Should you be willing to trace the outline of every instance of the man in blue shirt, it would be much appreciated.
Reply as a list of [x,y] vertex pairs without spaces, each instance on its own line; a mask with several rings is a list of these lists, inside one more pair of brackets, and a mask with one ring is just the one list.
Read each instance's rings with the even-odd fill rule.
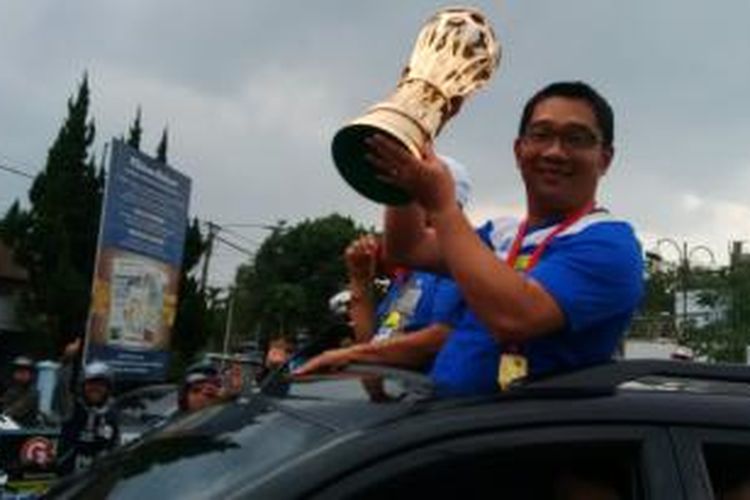
[[525,186],[527,213],[523,221],[492,220],[476,232],[455,202],[455,187],[451,177],[428,143],[419,159],[385,136],[376,135],[368,139],[371,161],[386,179],[410,193],[415,202],[403,207],[387,207],[385,217],[385,247],[388,258],[413,268],[448,272],[458,285],[468,308],[435,360],[431,375],[442,395],[486,394],[508,386],[514,380],[610,360],[643,294],[641,250],[631,227],[596,204],[596,191],[613,158],[614,118],[608,102],[583,82],[559,82],[542,89],[525,105],[513,151]]

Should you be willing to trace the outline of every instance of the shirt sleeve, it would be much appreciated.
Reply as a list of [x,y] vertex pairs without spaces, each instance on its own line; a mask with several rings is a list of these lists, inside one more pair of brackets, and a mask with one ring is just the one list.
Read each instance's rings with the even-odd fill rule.
[[485,245],[492,247],[491,238],[491,234],[493,227],[492,221],[487,221],[486,223],[479,227],[475,229],[475,232]]
[[575,333],[591,328],[615,316],[632,313],[638,305],[643,295],[643,264],[640,246],[630,226],[624,223],[608,223],[590,227],[580,233],[553,241],[538,264],[530,271],[529,276],[539,283],[554,298],[565,315],[567,329]]

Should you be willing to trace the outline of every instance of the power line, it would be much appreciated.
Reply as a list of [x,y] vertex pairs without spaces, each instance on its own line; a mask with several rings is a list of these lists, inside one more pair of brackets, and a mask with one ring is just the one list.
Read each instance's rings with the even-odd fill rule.
[[253,228],[269,230],[274,230],[281,229],[285,228],[285,224],[281,223],[274,224],[254,223],[226,223],[221,225],[222,227],[247,228]]
[[215,233],[214,238],[219,241],[220,241],[226,245],[248,256],[253,257],[254,254],[248,249],[242,247],[222,237]]
[[256,240],[247,237],[236,231],[229,229],[225,226],[220,226],[220,229],[225,232],[232,235],[237,238],[247,243],[251,244],[255,246],[259,246],[262,244]]
[[17,175],[31,179],[35,179],[35,176],[29,173],[4,164],[0,163],[0,170],[6,171]]

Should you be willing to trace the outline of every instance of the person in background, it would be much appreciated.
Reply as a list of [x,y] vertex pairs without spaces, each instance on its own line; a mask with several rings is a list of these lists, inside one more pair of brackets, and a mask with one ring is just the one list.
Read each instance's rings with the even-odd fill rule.
[[25,356],[18,356],[13,360],[10,384],[0,398],[0,411],[23,427],[32,427],[38,424],[39,410],[39,393],[36,387],[36,370],[34,361],[30,358]]
[[118,419],[112,395],[114,384],[113,372],[106,363],[95,361],[84,366],[81,393],[75,400],[72,413],[62,426],[60,439],[59,466],[62,473],[76,472],[88,468],[96,458],[110,451],[120,444],[120,435]]
[[203,372],[197,371],[187,373],[179,392],[178,399],[178,403],[180,411],[185,412],[191,412],[199,410],[215,404],[221,401],[221,388],[216,379]]
[[[345,252],[349,281],[350,303],[348,308],[356,345],[346,348],[327,351],[301,367],[294,374],[302,375],[339,369],[353,362],[384,364],[423,371],[428,370],[434,357],[448,337],[453,324],[463,311],[464,304],[457,286],[449,276],[414,270],[392,265],[383,255],[381,238],[373,235],[365,235],[354,241]],[[462,164],[447,156],[441,156],[456,185],[458,206],[463,208],[468,204],[471,188],[467,170]],[[388,273],[391,282],[385,297],[376,304],[373,286],[376,276]]]

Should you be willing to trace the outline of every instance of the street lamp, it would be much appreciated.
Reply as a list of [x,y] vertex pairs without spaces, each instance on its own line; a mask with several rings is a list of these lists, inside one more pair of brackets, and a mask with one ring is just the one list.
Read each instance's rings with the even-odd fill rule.
[[688,288],[687,279],[690,266],[690,259],[698,252],[703,252],[709,257],[711,265],[715,265],[716,261],[715,257],[711,249],[704,245],[689,246],[687,242],[683,241],[681,246],[677,241],[670,238],[662,238],[657,241],[656,246],[657,254],[662,244],[667,244],[676,250],[678,255],[678,266],[683,295],[682,320],[683,324],[687,321],[688,311]]

